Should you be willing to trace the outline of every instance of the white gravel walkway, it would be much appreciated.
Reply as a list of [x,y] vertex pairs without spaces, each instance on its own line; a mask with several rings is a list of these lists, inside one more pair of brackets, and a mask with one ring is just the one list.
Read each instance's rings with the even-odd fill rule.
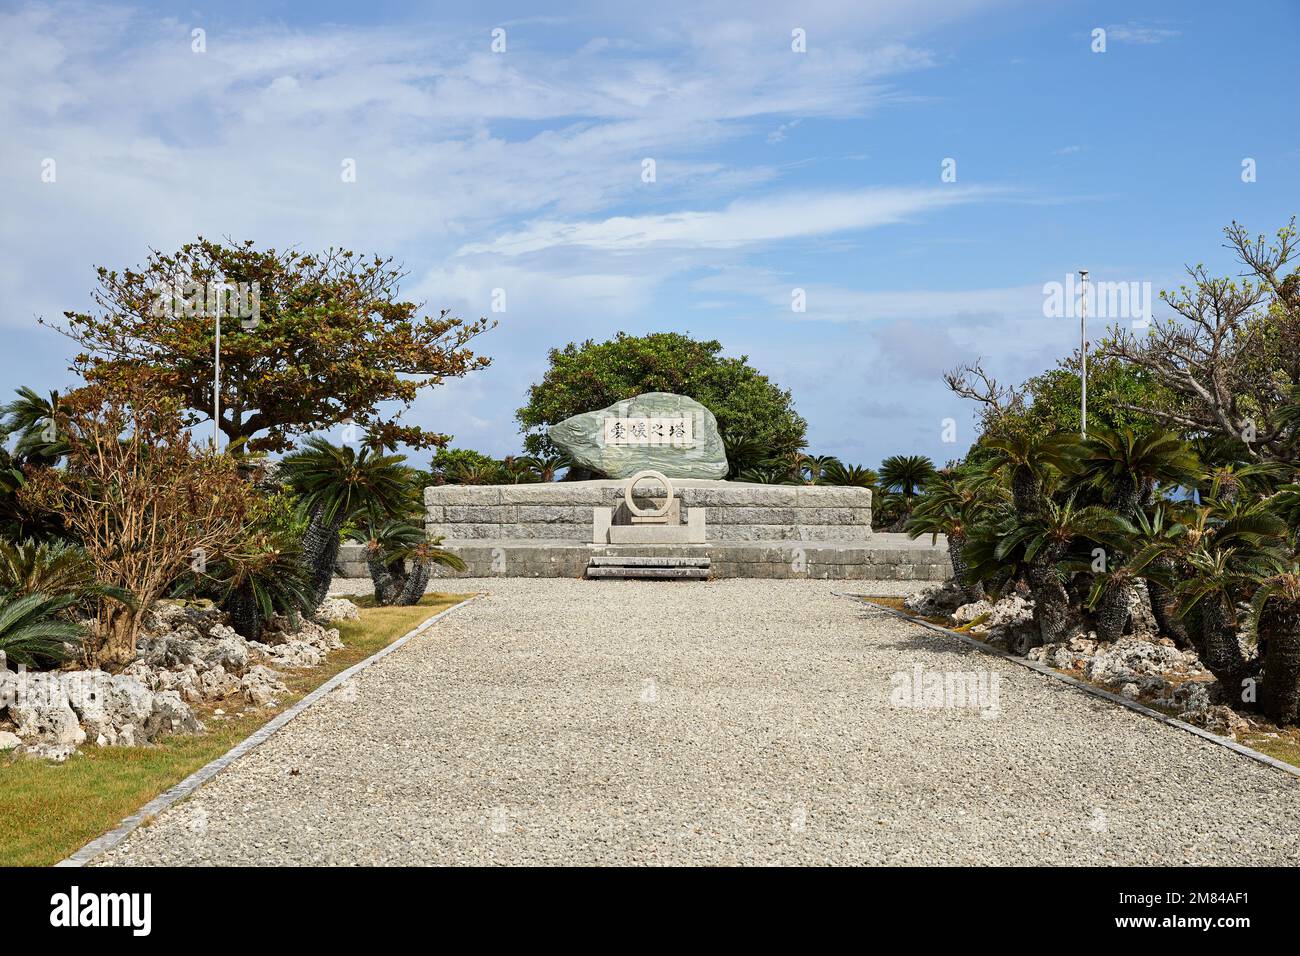
[[[835,590],[870,590],[861,582],[727,580],[713,583],[494,579],[453,583],[491,595],[455,613],[311,709],[98,862],[114,864],[1034,864],[1294,864],[1300,861],[1300,782],[1274,769],[842,597]],[[996,716],[961,707],[921,709],[890,703],[896,673],[911,678],[918,664],[923,674],[968,672],[998,690]]]

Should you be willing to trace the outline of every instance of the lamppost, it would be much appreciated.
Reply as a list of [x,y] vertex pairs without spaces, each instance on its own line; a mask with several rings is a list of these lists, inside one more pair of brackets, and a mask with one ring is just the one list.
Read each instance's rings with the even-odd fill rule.
[[213,453],[219,452],[220,398],[220,357],[221,335],[221,311],[218,307],[215,318],[214,369],[213,396],[213,418],[214,422],[213,439]]
[[1089,272],[1087,269],[1078,271],[1081,279],[1080,316],[1081,354],[1081,437],[1086,439],[1087,435],[1087,363],[1088,345],[1086,327],[1087,297],[1087,288]]

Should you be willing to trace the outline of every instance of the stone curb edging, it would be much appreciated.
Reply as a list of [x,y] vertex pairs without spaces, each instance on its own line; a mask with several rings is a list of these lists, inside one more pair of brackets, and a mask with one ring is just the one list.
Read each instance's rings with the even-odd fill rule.
[[487,593],[481,592],[433,615],[396,640],[331,678],[237,744],[233,748],[197,770],[143,806],[140,810],[124,819],[112,830],[88,843],[69,857],[57,863],[55,867],[82,867],[99,855],[117,847],[146,820],[162,812],[189,795],[237,759],[259,746],[305,710],[346,681],[400,648],[444,617],[475,602]]
[[836,595],[853,599],[869,607],[930,630],[957,638],[984,653],[993,655],[1072,686],[1089,694],[1115,703],[1167,725],[1187,732],[1253,760],[1282,771],[1293,777],[1300,778],[1300,768],[1248,747],[1230,738],[1221,736],[1181,720],[1169,716],[1130,699],[1080,680],[1048,666],[990,646],[968,635],[905,614],[893,608],[875,603],[864,596],[836,591]]

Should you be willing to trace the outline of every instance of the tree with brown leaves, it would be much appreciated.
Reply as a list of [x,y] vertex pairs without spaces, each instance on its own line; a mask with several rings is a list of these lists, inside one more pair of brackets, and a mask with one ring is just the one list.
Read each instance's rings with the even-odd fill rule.
[[256,491],[241,475],[235,458],[195,446],[184,425],[177,401],[155,389],[110,390],[105,385],[92,385],[65,396],[55,417],[65,451],[65,468],[32,468],[22,494],[29,505],[60,514],[69,533],[81,542],[94,566],[99,582],[129,591],[134,599],[128,603],[108,598],[100,599],[87,650],[91,664],[119,668],[134,659],[143,614],[185,570],[213,561],[238,542]]

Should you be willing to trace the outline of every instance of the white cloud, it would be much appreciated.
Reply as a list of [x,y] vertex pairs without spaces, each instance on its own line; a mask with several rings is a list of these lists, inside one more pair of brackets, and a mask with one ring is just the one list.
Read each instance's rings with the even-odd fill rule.
[[[977,324],[982,320],[1021,316],[1041,319],[1044,296],[1041,283],[1005,287],[950,290],[862,290],[824,283],[811,283],[768,271],[743,268],[727,268],[691,283],[695,290],[712,294],[729,293],[733,296],[759,299],[771,309],[771,315],[802,322],[885,322],[954,319]],[[791,311],[791,290],[796,286],[805,290],[807,311],[799,314]]]
[[1173,29],[1155,27],[1130,21],[1124,24],[1111,25],[1106,28],[1108,39],[1116,42],[1149,45],[1158,44],[1177,37],[1181,35],[1181,31]]
[[764,242],[866,229],[900,221],[929,211],[990,196],[994,191],[980,188],[954,187],[930,189],[879,188],[847,192],[797,193],[738,200],[718,211],[690,211],[656,215],[620,216],[592,222],[540,221],[485,243],[472,243],[461,247],[461,254],[488,253],[519,255],[561,246],[579,246],[603,251],[644,249],[656,245],[683,247],[734,247]]
[[[121,7],[28,6],[0,15],[10,57],[0,58],[0,121],[8,147],[0,156],[8,192],[1,236],[9,308],[0,321],[27,321],[30,313],[84,302],[92,264],[120,266],[141,261],[148,247],[171,247],[199,233],[310,247],[334,243],[438,262],[465,245],[492,245],[488,237],[517,231],[520,219],[561,224],[600,216],[645,200],[639,160],[652,155],[660,162],[655,204],[704,209],[778,178],[772,167],[719,162],[712,151],[777,119],[862,116],[890,94],[890,77],[931,64],[930,53],[878,28],[895,31],[914,19],[898,1],[872,14],[844,13],[840,30],[830,29],[831,8],[808,8],[815,41],[806,57],[789,53],[787,16],[775,7],[736,18],[711,13],[699,29],[698,7],[657,7],[658,25],[634,44],[617,41],[575,56],[527,42],[529,24],[512,27],[509,55],[491,55],[482,25],[416,31],[395,26],[301,27],[254,22],[231,29],[209,23],[206,54],[190,51],[190,24]],[[748,215],[761,225],[774,209],[760,202],[713,213],[672,213],[643,220],[650,233],[723,244]],[[901,201],[892,212],[887,196],[874,203],[879,222],[934,201]],[[808,204],[809,235],[837,216]],[[58,163],[58,183],[40,182],[40,162],[48,156]],[[357,182],[340,182],[340,163],[356,160]]]
[[[312,249],[331,244],[395,255],[412,269],[407,294],[472,318],[490,313],[490,290],[504,287],[509,303],[500,328],[476,344],[496,360],[492,369],[423,396],[408,418],[502,453],[514,447],[510,415],[543,367],[547,347],[624,328],[679,327],[683,317],[658,301],[687,289],[671,281],[699,268],[743,266],[751,252],[784,240],[813,241],[928,216],[997,194],[966,189],[858,188],[860,179],[819,192],[791,191],[767,149],[756,158],[730,147],[761,141],[772,129],[810,131],[814,120],[859,122],[886,104],[902,102],[897,83],[942,61],[917,38],[936,23],[983,12],[999,0],[898,0],[856,5],[811,0],[797,10],[797,25],[808,29],[808,54],[789,51],[792,12],[787,4],[761,0],[739,15],[724,3],[668,2],[644,8],[593,4],[563,24],[533,20],[510,22],[510,53],[493,56],[483,22],[343,26],[209,18],[206,54],[190,52],[190,20],[163,18],[125,6],[26,6],[0,13],[7,56],[0,59],[0,174],[6,178],[6,215],[0,219],[0,322],[29,327],[33,317],[86,306],[96,263],[118,268],[140,262],[151,246],[168,250],[200,233]],[[783,350],[736,323],[733,340],[814,390],[834,387],[788,365]],[[39,331],[48,353],[23,356],[21,370],[62,364],[68,343]],[[640,180],[640,160],[656,157],[659,176],[652,195]],[[40,182],[40,160],[57,159],[58,182]],[[342,159],[356,159],[357,182],[340,181]],[[846,357],[837,382],[856,374]],[[836,309],[847,316],[855,304],[846,298]]]

